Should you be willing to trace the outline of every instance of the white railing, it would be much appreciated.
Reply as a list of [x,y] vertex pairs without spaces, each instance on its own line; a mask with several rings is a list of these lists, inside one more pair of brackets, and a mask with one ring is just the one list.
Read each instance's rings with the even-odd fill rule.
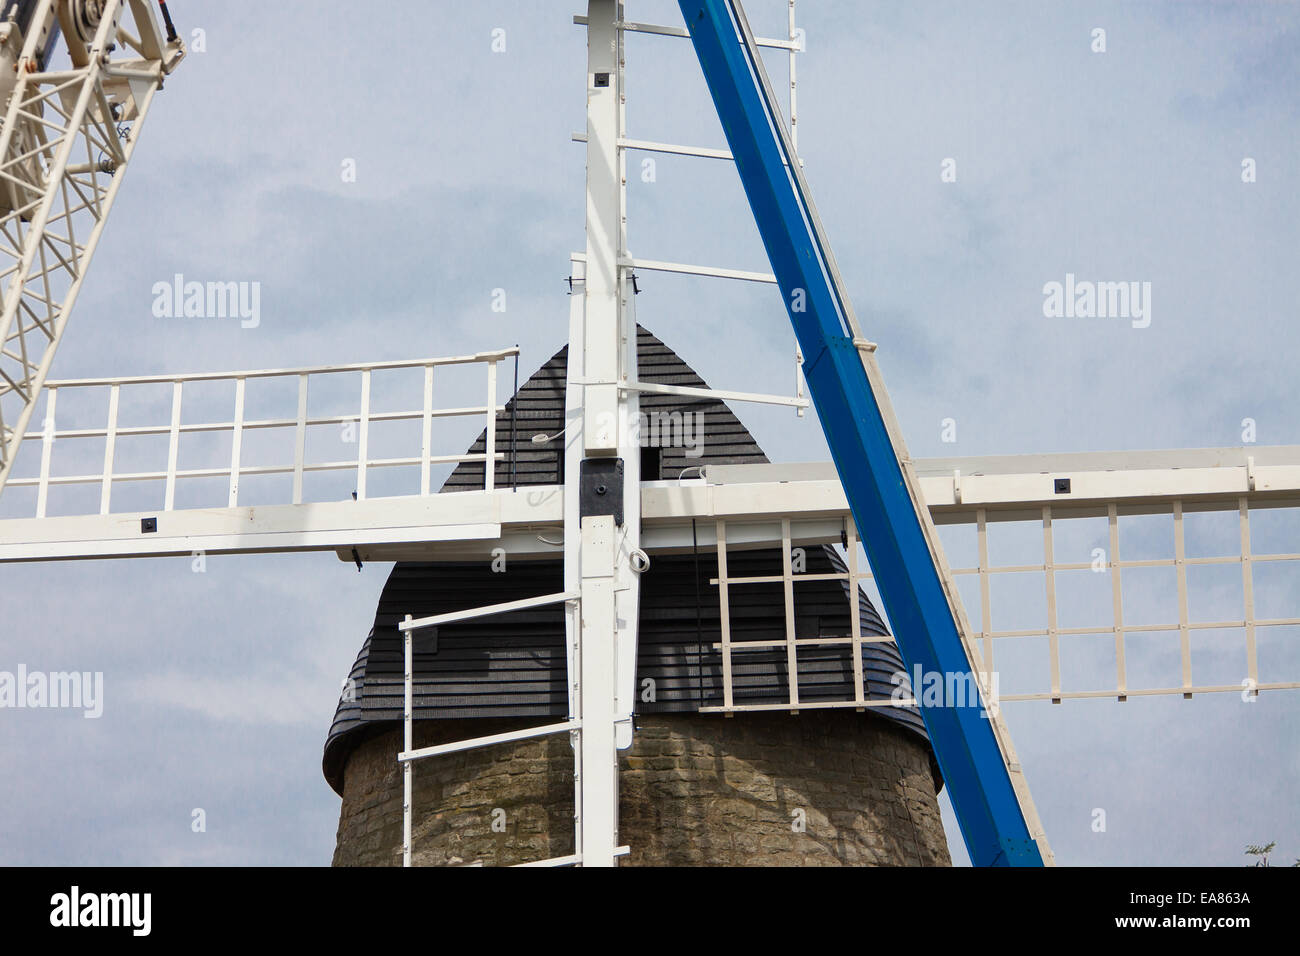
[[[720,641],[712,645],[721,656],[722,704],[700,707],[701,712],[726,713],[781,710],[795,712],[808,709],[849,708],[859,709],[915,706],[915,699],[908,693],[889,698],[867,698],[862,645],[873,643],[895,643],[890,635],[862,635],[859,584],[872,576],[859,558],[859,544],[854,523],[846,513],[843,523],[847,571],[805,573],[794,569],[794,541],[790,518],[781,518],[782,571],[781,575],[739,576],[729,575],[727,521],[719,520],[715,523],[717,574],[709,583],[718,588],[720,615]],[[736,586],[781,584],[784,600],[783,639],[733,641],[729,591]],[[796,637],[795,585],[819,581],[845,581],[850,620],[849,633],[836,636]],[[799,649],[839,646],[849,646],[853,680],[847,695],[839,699],[800,700],[799,684]],[[786,656],[786,681],[784,702],[736,703],[733,673],[736,654],[784,649]]]
[[[1089,518],[1055,516],[1052,506],[1042,506],[1035,527],[1040,536],[1036,559],[995,563],[990,558],[990,538],[1013,525],[1022,533],[1028,521],[1001,521],[999,512],[974,509],[969,526],[948,516],[947,535],[972,534],[974,563],[951,566],[948,573],[958,581],[974,578],[978,586],[957,599],[975,612],[968,630],[980,659],[972,662],[979,674],[1015,678],[1016,685],[1032,682],[1043,689],[1010,692],[994,688],[998,702],[1165,696],[1235,693],[1253,697],[1264,691],[1300,689],[1300,647],[1261,665],[1259,645],[1261,631],[1279,632],[1277,649],[1300,633],[1300,615],[1258,615],[1256,568],[1277,564],[1300,572],[1300,553],[1292,551],[1261,552],[1252,542],[1251,516],[1263,512],[1300,521],[1300,510],[1284,507],[1254,507],[1244,495],[1231,502],[1197,502],[1193,512],[1178,498],[1164,507],[1108,505],[1105,513],[1090,519],[1106,521],[1100,548],[1087,552],[1088,560],[1068,560],[1054,537]],[[852,603],[852,629],[845,637],[795,638],[793,607],[799,583],[828,579],[851,582],[850,589],[873,577],[859,555],[851,517],[845,512],[848,573],[792,574],[790,521],[783,520],[784,574],[761,577],[727,576],[725,521],[717,522],[718,576],[709,582],[718,587],[722,614],[721,662],[724,702],[702,710],[717,712],[884,706],[915,703],[911,695],[901,702],[862,700],[862,644],[893,641],[889,637],[862,636],[856,601]],[[785,597],[785,639],[736,643],[730,640],[728,589],[734,585],[782,583]],[[797,670],[799,647],[851,645],[856,696],[834,701],[799,702]],[[735,704],[731,672],[735,653],[785,647],[788,659],[787,703]],[[1166,557],[1120,558],[1121,528],[1125,521],[1160,516],[1173,520]],[[1220,536],[1217,554],[1188,554],[1186,516],[1214,511],[1236,518],[1231,543]],[[1129,658],[1134,635],[1165,635],[1170,644],[1162,657],[1175,664],[1162,682],[1147,673],[1135,680]],[[1240,568],[1239,604],[1211,590],[1202,596],[1188,574],[1195,568]],[[1197,648],[1196,634],[1222,638],[1226,632],[1236,637],[1214,649],[1219,656],[1235,650],[1238,666],[1231,679],[1209,680],[1196,678],[1211,661],[1209,648]],[[1045,641],[1043,666],[1030,669],[1019,659],[1000,666],[997,647]],[[1133,619],[1131,594],[1151,603],[1153,598],[1168,599],[1174,615],[1165,620]],[[1112,637],[1106,658],[1111,677],[1103,686],[1081,687],[1084,673],[1096,672],[1102,659],[1086,638]],[[1166,569],[1171,579],[1155,593],[1123,578],[1139,569]],[[1081,602],[1092,609],[1085,623],[1063,625],[1060,605],[1069,583],[1073,619]],[[1095,577],[1105,595],[1080,601],[1079,577]],[[996,627],[996,619],[1017,615],[1034,619],[1034,627]],[[1198,614],[1192,605],[1208,605],[1213,611]]]
[[572,715],[563,722],[421,748],[414,748],[414,659],[413,634],[421,629],[526,609],[563,603],[571,618],[577,611],[579,594],[575,592],[560,592],[515,601],[415,619],[409,613],[398,627],[403,637],[404,669],[403,748],[397,758],[403,772],[403,867],[411,867],[413,858],[414,782],[414,761],[506,743],[568,733],[573,744],[575,800],[575,854],[561,858],[532,862],[532,866],[567,866],[581,863],[581,747],[577,744],[582,731],[582,720]]
[[[974,522],[976,557],[975,565],[951,569],[956,577],[974,576],[978,582],[979,625],[969,631],[979,646],[983,669],[997,670],[996,645],[1016,639],[1047,639],[1047,690],[999,694],[1002,701],[1109,697],[1123,701],[1129,697],[1225,693],[1257,694],[1262,690],[1298,689],[1300,681],[1282,679],[1279,673],[1262,677],[1257,645],[1260,628],[1300,628],[1300,616],[1258,616],[1256,610],[1256,566],[1289,561],[1293,569],[1300,569],[1300,552],[1262,553],[1252,545],[1251,517],[1265,510],[1276,516],[1297,515],[1293,508],[1254,508],[1245,494],[1235,500],[1214,503],[1214,510],[1237,514],[1231,543],[1219,535],[1218,554],[1188,555],[1186,517],[1212,510],[1205,502],[1195,502],[1195,511],[1180,498],[1158,510],[1149,506],[1134,512],[1111,501],[1104,516],[1106,527],[1102,545],[1089,554],[1090,560],[1057,560],[1061,549],[1053,541],[1064,526],[1089,519],[1055,517],[1053,507],[1043,506],[1038,524],[1041,537],[1040,560],[994,564],[990,559],[990,524],[996,524],[996,513],[977,508]],[[1113,636],[1113,686],[1088,689],[1067,688],[1062,663],[1062,646],[1089,636]],[[1178,679],[1160,686],[1135,686],[1128,663],[1128,637],[1137,634],[1165,634],[1177,647]],[[1162,587],[1157,597],[1174,597],[1176,620],[1136,623],[1125,611],[1125,594],[1131,591],[1147,597],[1136,584],[1125,588],[1124,572],[1164,568],[1173,573],[1168,595]],[[1233,682],[1195,680],[1193,634],[1218,631],[1237,632],[1240,671]],[[997,577],[1025,582],[1015,593],[1031,600],[1035,575],[1041,575],[1045,613],[1041,626],[1016,628],[994,626],[998,602],[994,601],[990,584]],[[1189,569],[1213,567],[1240,567],[1240,604],[1230,610],[1228,601],[1206,599],[1215,613],[1200,618],[1193,612],[1191,596],[1197,592],[1196,582],[1189,584]],[[1161,549],[1167,557],[1121,559],[1121,524],[1127,519],[1158,516],[1172,518],[1172,536]],[[1083,603],[1100,605],[1090,623],[1063,627],[1059,610],[1063,582],[1071,575],[1099,578],[1106,596]]]
[[[1187,461],[1164,461],[1175,453],[1141,453],[1137,462],[1067,463],[1015,473],[924,479],[927,500],[943,535],[947,576],[969,621],[973,667],[999,702],[1194,695],[1235,693],[1251,699],[1262,691],[1300,690],[1300,591],[1294,584],[1300,565],[1300,496],[1292,484],[1292,449],[1259,449],[1237,469],[1233,451],[1177,453]],[[700,524],[700,545],[716,552],[722,640],[712,646],[720,653],[723,702],[704,709],[718,712],[888,706],[896,702],[863,700],[862,645],[893,639],[862,634],[855,601],[851,629],[844,636],[796,638],[794,609],[801,584],[815,580],[864,581],[872,579],[842,493],[822,498],[821,466],[740,466],[710,467],[711,498],[688,499],[691,489],[675,489],[680,514],[728,514]],[[731,638],[730,589],[754,584],[780,585],[784,595],[784,638],[737,642]],[[800,701],[798,679],[800,649],[837,644],[851,647],[854,685],[840,700]],[[738,654],[786,650],[788,684],[783,702],[737,703],[731,674]],[[846,572],[807,575],[792,568],[793,545],[836,544],[840,536],[823,528],[830,518],[847,539]],[[728,573],[728,538],[732,549],[780,546],[785,556],[781,574],[742,578]],[[736,518],[738,508],[775,513],[760,529],[761,514]],[[765,484],[740,482],[747,467]],[[661,506],[647,510],[652,531]],[[1059,489],[1053,475],[1073,475]],[[682,551],[680,535],[664,543]],[[921,693],[908,674],[904,689]],[[1212,457],[1220,467],[1193,467]],[[1044,503],[1040,486],[1058,502]]]
[[[222,479],[226,490],[219,501],[204,502],[204,507],[238,507],[242,479],[254,476],[293,476],[289,500],[260,504],[301,504],[310,499],[304,495],[304,476],[312,473],[351,472],[355,474],[355,499],[366,500],[369,473],[376,469],[419,466],[419,483],[408,490],[410,495],[430,495],[433,469],[438,465],[484,462],[484,490],[494,490],[496,463],[506,456],[496,450],[496,416],[504,407],[497,402],[497,363],[518,355],[517,347],[473,355],[401,361],[285,369],[56,381],[46,383],[43,428],[26,436],[42,443],[38,474],[10,477],[5,488],[36,488],[35,517],[44,518],[50,509],[51,490],[73,486],[99,487],[98,514],[113,514],[115,486],[128,482],[162,482],[162,500],[156,504],[164,513],[175,509],[178,484],[195,479]],[[434,407],[435,369],[456,365],[484,365],[486,373],[482,405]],[[434,419],[483,416],[486,435],[485,452],[478,454],[433,454],[432,437]],[[422,368],[424,374],[418,407],[397,411],[376,411],[372,409],[373,379],[384,373]],[[355,411],[342,415],[310,415],[308,401],[313,381],[359,373],[360,385]],[[200,383],[234,383],[234,400],[229,419],[184,423],[186,388]],[[132,390],[171,384],[170,418],[164,424],[122,425],[119,412]],[[265,380],[296,381],[296,402],[280,416],[250,419],[246,414],[248,383]],[[421,422],[420,446],[399,457],[378,458],[370,456],[372,425],[385,422]],[[54,474],[52,468],[53,450],[62,439],[102,440],[102,469],[74,474]],[[356,456],[338,460],[309,460],[306,435],[313,426],[336,426],[355,429]],[[95,391],[107,394],[102,426],[60,429],[57,424],[61,397]],[[181,436],[199,434],[230,436],[229,465],[183,468]],[[139,436],[167,436],[166,453],[153,456],[157,466],[146,470],[118,471],[115,466],[120,439]],[[244,445],[249,434],[268,431],[284,434],[278,463],[252,465],[245,462]],[[211,401],[202,401],[202,412],[210,411]]]

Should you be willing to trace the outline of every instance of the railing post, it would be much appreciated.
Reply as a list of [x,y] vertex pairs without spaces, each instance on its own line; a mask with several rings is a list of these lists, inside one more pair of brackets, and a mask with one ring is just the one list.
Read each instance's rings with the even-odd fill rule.
[[42,518],[46,516],[48,493],[48,485],[50,472],[52,451],[55,440],[56,430],[55,418],[58,388],[47,389],[48,399],[42,437],[42,455],[36,517]]
[[232,442],[231,468],[230,470],[228,503],[231,508],[238,506],[238,501],[241,467],[242,438],[245,408],[245,395],[246,381],[243,377],[236,379],[236,392]]
[[173,396],[169,437],[168,461],[165,492],[164,512],[174,510],[179,448],[179,437],[181,421],[183,384],[179,380],[173,383]]
[[[414,749],[413,744],[413,630],[407,629],[403,631],[404,647],[404,709],[403,714],[404,752],[409,753]],[[403,867],[410,867],[412,855],[411,845],[412,837],[413,761],[408,760],[403,762]],[[412,620],[412,615],[406,614],[405,621],[408,625]]]
[[357,475],[356,501],[366,500],[367,495],[367,472],[371,392],[371,369],[364,369],[362,373],[361,404],[359,423]]
[[425,496],[430,495],[431,477],[432,410],[433,401],[434,368],[431,364],[424,367],[423,407],[422,424],[421,457],[421,478],[420,495]]
[[487,386],[488,391],[485,454],[485,479],[484,490],[490,492],[494,490],[495,484],[496,450],[497,379],[497,360],[491,360],[488,365]]
[[115,384],[111,386],[108,419],[106,427],[106,443],[102,476],[100,514],[105,515],[109,514],[111,494],[112,476],[114,460],[119,405],[120,385]]
[[301,504],[303,499],[306,429],[308,409],[309,373],[299,374],[297,410],[295,433],[295,453],[293,479],[293,504]]

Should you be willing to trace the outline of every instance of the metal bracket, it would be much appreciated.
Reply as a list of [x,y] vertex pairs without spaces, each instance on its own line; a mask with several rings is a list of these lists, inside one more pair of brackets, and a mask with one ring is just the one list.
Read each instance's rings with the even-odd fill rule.
[[622,526],[624,522],[624,460],[620,458],[589,458],[583,460],[581,467],[579,493],[580,518],[609,515],[613,516],[616,526]]

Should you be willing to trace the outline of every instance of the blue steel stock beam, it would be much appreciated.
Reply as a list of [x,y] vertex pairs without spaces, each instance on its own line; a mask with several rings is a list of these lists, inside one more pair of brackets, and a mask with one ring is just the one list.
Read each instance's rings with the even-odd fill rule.
[[[906,458],[906,447],[892,439],[887,396],[872,387],[874,358],[858,350],[875,348],[862,338],[802,176],[743,11],[735,0],[678,0],[805,360],[804,373],[899,646],[909,670],[948,676],[973,672],[919,509],[899,458]],[[993,724],[977,699],[920,708],[974,865],[1043,866],[1044,858],[1028,824]]]

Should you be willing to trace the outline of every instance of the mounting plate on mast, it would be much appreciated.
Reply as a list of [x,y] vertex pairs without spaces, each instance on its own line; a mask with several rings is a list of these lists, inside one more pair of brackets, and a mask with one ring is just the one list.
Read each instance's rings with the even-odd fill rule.
[[589,458],[582,461],[579,488],[580,518],[611,515],[617,527],[624,524],[624,460],[620,458]]

